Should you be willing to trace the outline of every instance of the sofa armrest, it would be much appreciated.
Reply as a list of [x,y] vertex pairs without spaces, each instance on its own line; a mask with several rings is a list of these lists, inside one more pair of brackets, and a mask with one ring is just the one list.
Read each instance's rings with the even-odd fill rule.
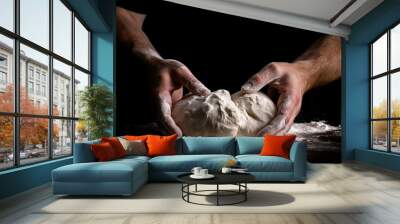
[[96,160],[91,150],[91,146],[92,144],[96,144],[100,142],[99,140],[95,140],[93,141],[84,142],[80,143],[76,143],[74,144],[73,163],[78,163],[95,162]]
[[290,159],[293,163],[294,169],[294,180],[297,181],[305,181],[306,179],[307,165],[307,152],[306,148],[305,143],[297,141],[295,142],[294,142],[291,148],[290,155]]

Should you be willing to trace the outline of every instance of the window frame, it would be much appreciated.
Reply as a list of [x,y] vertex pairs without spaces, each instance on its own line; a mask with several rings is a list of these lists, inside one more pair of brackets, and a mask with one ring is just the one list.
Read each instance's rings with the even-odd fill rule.
[[[4,112],[0,111],[0,116],[8,117],[12,117],[13,121],[13,166],[0,168],[0,172],[25,166],[41,163],[52,160],[56,160],[68,157],[73,156],[75,139],[75,129],[76,123],[80,118],[75,116],[75,108],[72,107],[70,116],[59,116],[53,115],[53,99],[54,95],[53,88],[53,58],[71,67],[71,90],[72,94],[71,105],[74,105],[76,96],[75,87],[75,69],[76,69],[88,75],[89,81],[88,86],[92,85],[92,45],[91,41],[92,35],[92,31],[84,21],[72,8],[65,0],[58,0],[67,8],[71,11],[71,59],[67,59],[53,51],[53,19],[53,0],[48,0],[49,4],[49,45],[48,49],[39,45],[20,35],[20,0],[14,0],[13,3],[14,16],[13,21],[14,30],[12,31],[0,26],[0,35],[13,39],[13,62],[11,72],[14,80],[13,107],[13,112]],[[48,56],[49,60],[48,65],[48,82],[45,94],[48,98],[48,111],[46,115],[21,113],[20,108],[20,45],[22,44]],[[47,119],[48,124],[47,149],[47,157],[40,161],[31,163],[21,164],[20,157],[20,119],[25,117],[30,118],[42,118]],[[71,139],[71,154],[59,156],[54,156],[53,136],[53,121],[60,120],[71,121],[72,128]],[[81,23],[88,32],[88,70],[75,63],[75,18]],[[33,81],[35,86],[36,74],[36,70],[33,70]],[[29,73],[26,73],[27,80],[30,80]],[[41,78],[38,82],[41,83]]]
[[[392,138],[391,134],[392,129],[391,125],[392,121],[400,121],[400,117],[392,117],[391,104],[392,104],[391,97],[391,83],[392,75],[394,75],[400,71],[400,67],[395,68],[391,70],[391,32],[393,28],[400,25],[400,21],[397,21],[375,38],[368,44],[369,50],[369,106],[369,149],[375,151],[384,152],[394,154],[400,154],[400,152],[396,152],[392,151]],[[387,104],[386,106],[387,114],[385,118],[373,118],[373,81],[377,79],[382,77],[386,77],[387,95]],[[378,40],[385,35],[387,33],[387,64],[387,68],[385,72],[379,74],[373,75],[373,44]],[[386,143],[387,146],[385,151],[374,148],[373,127],[373,121],[387,121],[386,127],[387,125],[386,136],[387,134]]]

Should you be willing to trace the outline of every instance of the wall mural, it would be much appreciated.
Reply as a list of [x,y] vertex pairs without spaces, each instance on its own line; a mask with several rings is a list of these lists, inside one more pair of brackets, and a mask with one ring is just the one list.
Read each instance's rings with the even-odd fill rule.
[[117,113],[117,134],[160,134],[164,135],[173,133],[189,136],[261,136],[265,134],[296,134],[298,139],[307,143],[309,151],[308,155],[311,162],[340,162],[341,122],[340,118],[341,108],[341,38],[275,24],[248,19],[162,1],[120,1],[117,11]]

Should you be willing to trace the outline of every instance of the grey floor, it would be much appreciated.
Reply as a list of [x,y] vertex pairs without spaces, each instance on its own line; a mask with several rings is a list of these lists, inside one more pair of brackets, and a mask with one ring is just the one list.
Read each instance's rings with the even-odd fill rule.
[[216,224],[223,223],[236,224],[243,223],[247,224],[266,223],[302,223],[306,224],[321,223],[363,223],[396,224],[400,223],[400,174],[386,171],[356,163],[346,163],[342,164],[310,164],[309,171],[308,183],[315,183],[324,187],[350,203],[363,201],[366,205],[361,213],[353,214],[242,214],[39,214],[33,213],[37,208],[56,199],[51,193],[49,184],[0,202],[0,223],[10,223],[47,224],[82,223],[87,224],[91,223],[124,224],[134,223],[143,224],[178,224],[183,223]]

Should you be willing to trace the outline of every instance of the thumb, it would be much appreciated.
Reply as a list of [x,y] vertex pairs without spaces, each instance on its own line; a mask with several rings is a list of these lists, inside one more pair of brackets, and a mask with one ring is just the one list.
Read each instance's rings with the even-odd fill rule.
[[277,72],[276,63],[270,63],[255,74],[242,85],[241,90],[246,93],[252,93],[257,92],[265,86],[270,83],[274,81],[280,77],[280,74]]
[[172,102],[170,94],[167,92],[161,92],[159,95],[158,102],[159,100],[160,118],[161,124],[168,133],[173,134],[177,134],[178,136],[182,136],[182,132],[178,125],[175,122],[172,117],[171,112],[171,106]]

